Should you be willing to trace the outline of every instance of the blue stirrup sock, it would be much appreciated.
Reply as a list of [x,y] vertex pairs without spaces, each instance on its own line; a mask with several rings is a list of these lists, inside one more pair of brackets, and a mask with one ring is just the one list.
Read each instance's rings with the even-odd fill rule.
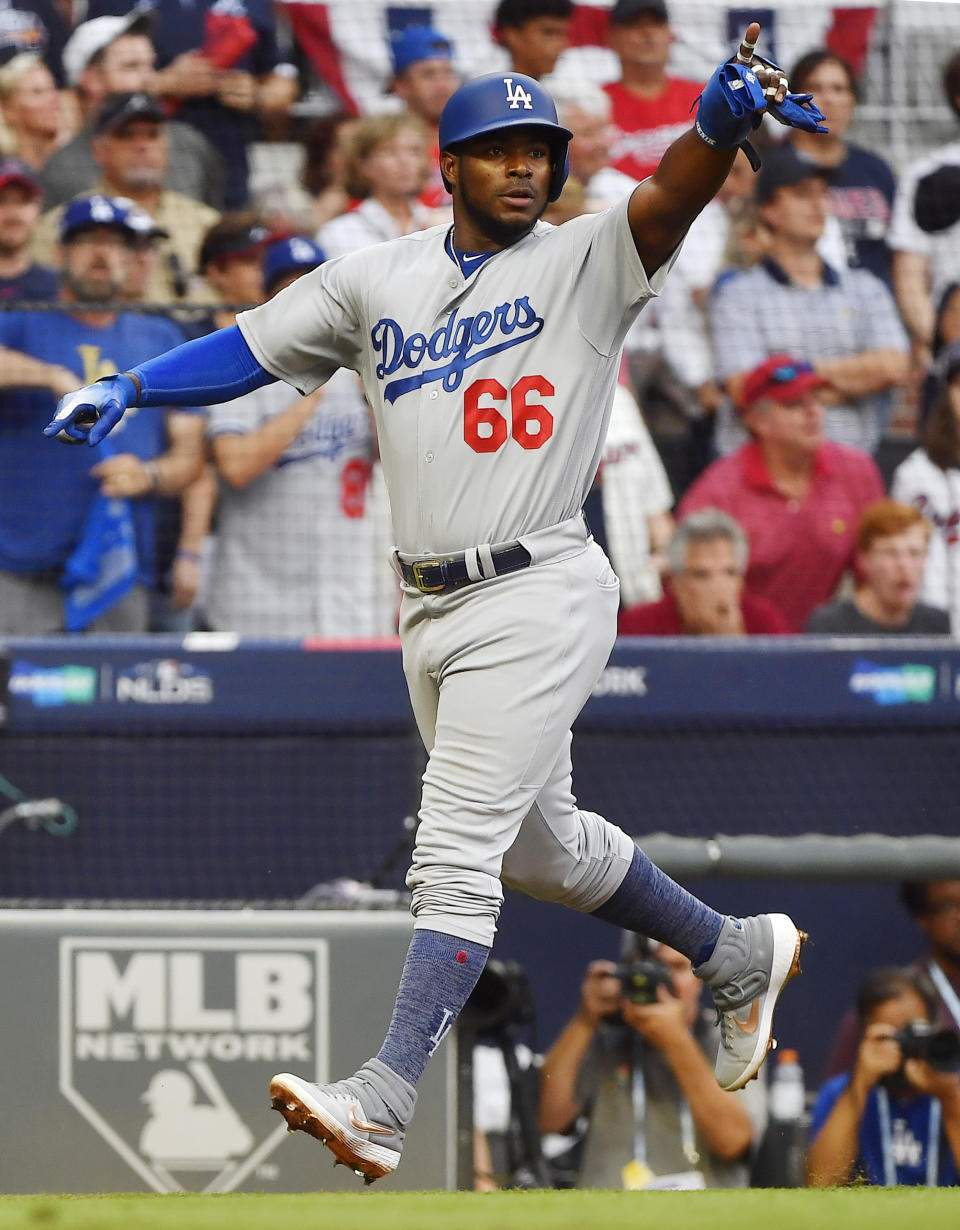
[[458,1017],[482,972],[490,952],[488,947],[436,931],[417,929],[409,946],[388,1032],[377,1058],[412,1086],[417,1084],[429,1060]]
[[658,868],[639,848],[635,848],[631,864],[620,886],[604,904],[592,912],[593,916],[627,930],[636,931],[668,945],[684,954],[696,965],[703,963],[712,954],[725,918],[684,889]]

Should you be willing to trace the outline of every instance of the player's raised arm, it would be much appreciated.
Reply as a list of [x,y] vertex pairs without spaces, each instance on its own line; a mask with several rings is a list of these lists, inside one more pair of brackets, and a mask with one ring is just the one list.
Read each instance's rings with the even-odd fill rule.
[[675,249],[693,220],[722,185],[732,165],[738,147],[747,141],[767,110],[782,123],[812,131],[827,131],[819,123],[825,117],[811,101],[812,95],[790,95],[786,75],[778,66],[756,55],[755,48],[760,35],[760,23],[751,22],[736,55],[719,66],[708,81],[699,100],[694,127],[668,147],[655,173],[632,193],[628,214],[637,249],[648,275],[652,275]]

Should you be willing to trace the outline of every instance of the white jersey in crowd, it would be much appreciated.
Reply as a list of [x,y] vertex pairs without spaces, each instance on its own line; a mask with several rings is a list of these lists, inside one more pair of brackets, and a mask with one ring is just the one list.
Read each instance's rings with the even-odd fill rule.
[[926,257],[929,265],[930,299],[937,308],[947,288],[960,280],[960,221],[935,232],[924,232],[916,222],[915,199],[918,181],[943,167],[960,165],[960,141],[954,141],[943,146],[910,165],[900,177],[886,238],[888,246],[894,251],[905,251]]
[[[222,481],[218,507],[216,547],[206,607],[211,627],[257,637],[363,638],[376,636],[376,573],[385,570],[382,552],[376,552],[372,519],[369,513],[369,483],[373,450],[370,417],[353,372],[337,373],[325,386],[312,417],[271,468],[239,490]],[[297,396],[283,383],[275,383],[209,409],[208,435],[250,434],[293,404]]]
[[239,327],[260,365],[305,393],[319,386],[341,365],[358,371],[375,416],[397,547],[411,555],[461,551],[474,545],[502,543],[565,521],[579,513],[597,470],[618,375],[623,337],[636,313],[663,285],[669,261],[648,281],[629,230],[626,201],[604,213],[577,218],[558,228],[540,222],[528,236],[464,273],[447,250],[448,227],[436,227],[323,264],[265,304],[238,316]]
[[[372,198],[367,198],[355,209],[336,217],[321,227],[316,233],[316,241],[323,250],[327,259],[335,258],[371,245],[398,238],[404,233],[381,203]],[[414,202],[412,208],[412,224],[410,231],[420,230],[435,224],[438,220],[436,211]]]
[[950,613],[952,635],[960,637],[960,468],[954,467],[944,470],[934,464],[922,448],[917,448],[895,470],[891,486],[891,498],[917,507],[931,524],[932,531],[929,543],[923,583],[918,597],[921,602],[946,610]]

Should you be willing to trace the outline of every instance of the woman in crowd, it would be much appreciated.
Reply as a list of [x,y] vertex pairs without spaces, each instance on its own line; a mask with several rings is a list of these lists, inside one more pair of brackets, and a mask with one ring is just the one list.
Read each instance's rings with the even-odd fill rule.
[[348,195],[360,202],[356,208],[337,217],[320,228],[316,240],[330,258],[422,229],[441,220],[439,212],[423,206],[417,199],[428,173],[428,140],[420,121],[410,114],[369,116],[356,123],[347,137],[345,185]]
[[923,429],[922,443],[897,468],[892,479],[891,494],[893,499],[916,506],[932,525],[923,584],[918,598],[924,602],[950,611],[953,636],[960,636],[960,341],[943,351],[936,365],[935,378],[936,393]]
[[856,1005],[862,1034],[852,1071],[833,1077],[821,1088],[811,1116],[811,1142],[807,1158],[808,1185],[822,1187],[859,1180],[875,1186],[956,1186],[960,1159],[960,1077],[956,1071],[944,1071],[905,1051],[901,1032],[915,1022],[930,1023],[936,995],[923,974],[891,967],[875,971],[860,988]]
[[818,49],[805,54],[794,67],[790,77],[791,91],[812,93],[816,103],[824,113],[829,133],[811,135],[791,128],[788,137],[796,151],[830,171],[830,211],[840,222],[846,246],[848,264],[869,269],[889,285],[891,280],[891,256],[885,240],[895,189],[894,175],[886,161],[878,155],[847,140],[846,135],[853,121],[858,92],[858,84],[852,66],[839,55],[826,49]]
[[65,137],[60,98],[52,75],[41,58],[31,53],[23,53],[15,56],[0,68],[0,154],[13,154],[36,171],[40,170]]

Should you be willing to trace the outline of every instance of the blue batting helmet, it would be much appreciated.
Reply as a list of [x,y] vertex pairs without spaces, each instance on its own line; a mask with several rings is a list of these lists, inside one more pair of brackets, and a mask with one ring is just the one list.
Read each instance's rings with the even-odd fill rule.
[[559,124],[555,104],[545,89],[534,79],[523,74],[507,72],[488,74],[472,79],[457,89],[445,105],[439,121],[439,146],[441,150],[453,148],[460,143],[478,136],[513,127],[528,126],[543,129],[550,144],[552,172],[548,195],[550,201],[557,200],[569,173],[568,144],[574,134]]

